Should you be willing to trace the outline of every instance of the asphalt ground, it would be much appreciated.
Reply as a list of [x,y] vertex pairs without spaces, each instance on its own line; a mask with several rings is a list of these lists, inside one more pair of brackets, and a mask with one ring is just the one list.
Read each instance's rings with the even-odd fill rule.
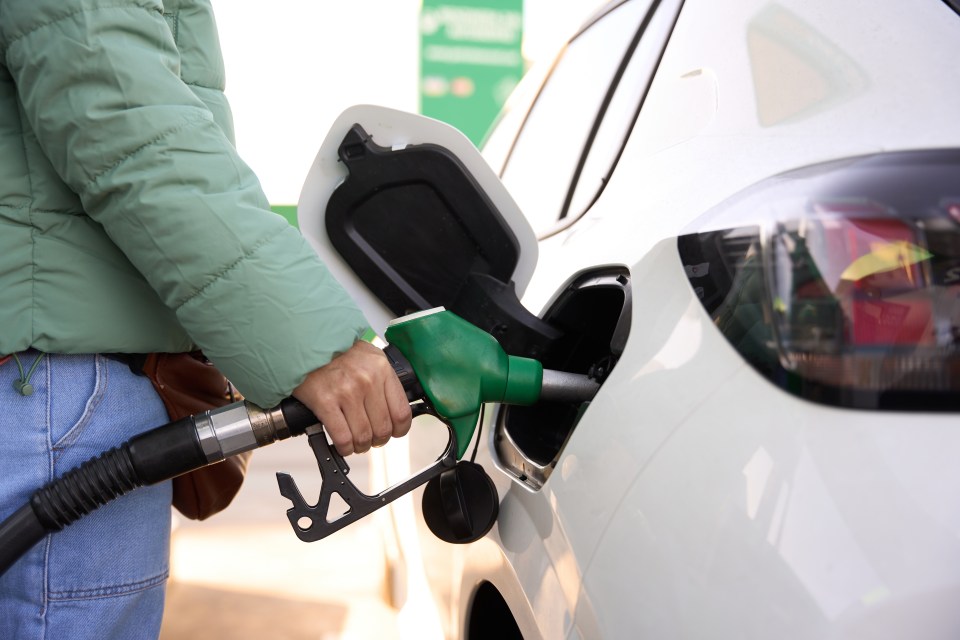
[[[319,493],[320,475],[306,440],[298,437],[254,452],[243,487],[229,509],[201,523],[175,517],[171,554],[171,576],[160,640],[254,639],[289,640],[399,640],[398,612],[387,603],[387,566],[379,531],[371,518],[363,519],[320,541],[307,544],[296,538],[285,515],[291,503],[279,494],[274,473],[281,470],[292,474],[308,502],[314,502]],[[368,474],[365,456],[349,457],[352,479]]]

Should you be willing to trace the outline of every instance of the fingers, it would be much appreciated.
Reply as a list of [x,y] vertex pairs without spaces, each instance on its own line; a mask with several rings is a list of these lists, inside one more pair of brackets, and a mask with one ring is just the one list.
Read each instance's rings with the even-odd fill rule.
[[401,437],[407,434],[411,426],[412,412],[405,393],[401,384],[394,374],[391,379],[388,379],[385,385],[385,399],[390,418],[390,423],[392,426],[392,437]]
[[366,452],[373,446],[383,446],[392,437],[404,436],[410,429],[411,411],[401,384],[382,351],[366,342],[357,342],[351,349],[335,358],[327,365],[310,373],[293,395],[311,409],[324,425],[331,440],[341,455]]
[[347,456],[355,452],[355,447],[353,436],[346,419],[340,411],[332,411],[326,414],[325,418],[320,418],[321,412],[314,411],[323,424],[326,432],[339,453],[343,456]]

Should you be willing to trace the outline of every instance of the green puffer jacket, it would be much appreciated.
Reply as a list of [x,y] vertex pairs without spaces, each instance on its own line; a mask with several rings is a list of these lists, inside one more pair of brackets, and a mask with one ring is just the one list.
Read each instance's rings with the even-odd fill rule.
[[311,371],[350,346],[367,324],[347,294],[325,269],[301,235],[271,211],[255,176],[236,153],[224,87],[223,65],[210,0],[0,0],[0,355],[30,348],[61,353],[184,351],[199,346],[250,400],[265,406],[276,404]]

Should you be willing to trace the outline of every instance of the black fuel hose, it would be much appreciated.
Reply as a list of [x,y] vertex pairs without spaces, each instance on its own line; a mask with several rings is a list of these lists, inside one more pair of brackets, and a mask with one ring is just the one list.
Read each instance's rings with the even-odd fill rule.
[[[0,575],[48,533],[59,531],[108,502],[140,487],[155,484],[219,461],[205,452],[198,434],[198,416],[190,416],[149,430],[100,455],[90,459],[34,492],[29,502],[0,524]],[[281,436],[272,438],[265,444],[294,435],[299,435],[318,421],[310,410],[294,398],[286,398],[274,411],[281,412],[287,431]]]
[[[0,575],[48,533],[59,531],[105,504],[138,488],[158,483],[220,461],[224,458],[303,433],[318,422],[313,413],[298,400],[288,396],[275,408],[264,410],[244,401],[168,423],[143,433],[100,455],[90,459],[34,492],[29,502],[0,524]],[[423,392],[410,364],[398,349],[389,345],[384,350],[410,401],[423,397]]]

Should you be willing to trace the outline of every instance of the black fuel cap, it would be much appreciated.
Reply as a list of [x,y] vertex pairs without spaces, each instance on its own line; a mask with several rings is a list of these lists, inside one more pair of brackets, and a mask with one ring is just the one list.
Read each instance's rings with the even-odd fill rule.
[[454,467],[427,482],[422,499],[422,509],[425,522],[432,533],[440,539],[448,543],[463,544],[474,542],[488,533],[496,521],[499,510],[499,496],[494,484],[481,465],[467,461],[461,461]]

